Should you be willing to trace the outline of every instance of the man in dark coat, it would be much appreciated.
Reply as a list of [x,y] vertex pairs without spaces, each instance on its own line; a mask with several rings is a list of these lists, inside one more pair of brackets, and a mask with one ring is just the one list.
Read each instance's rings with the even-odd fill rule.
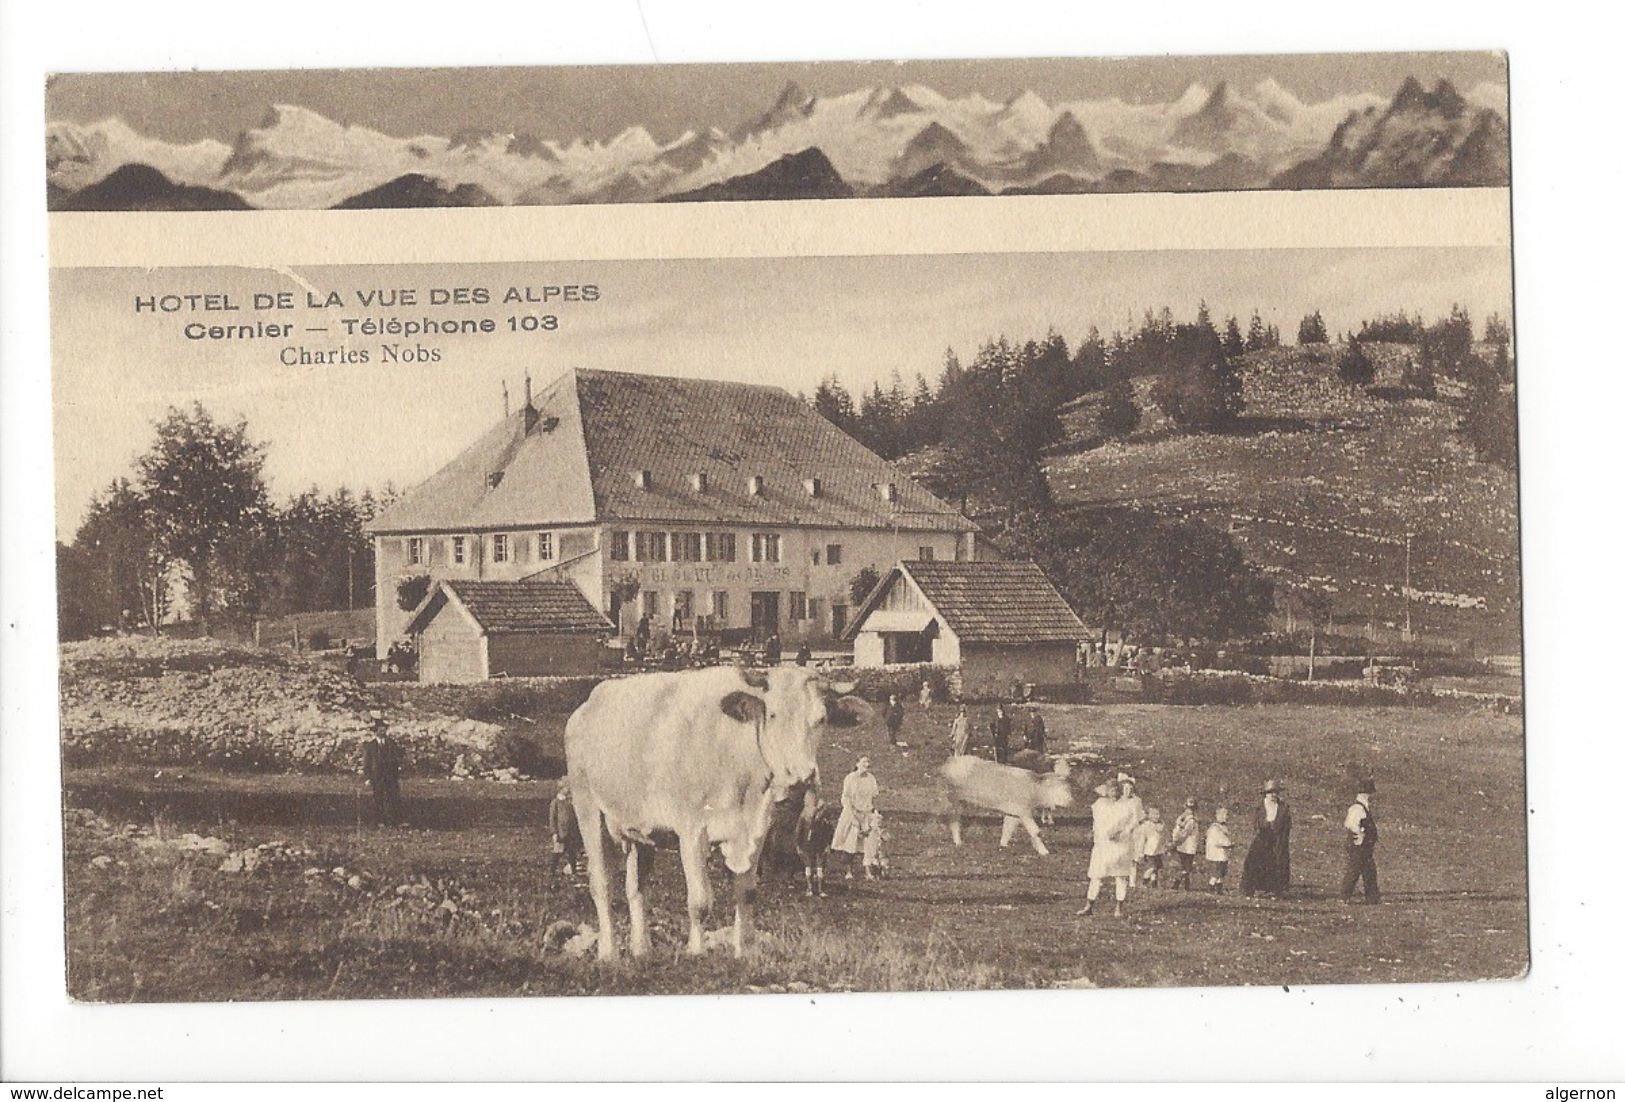
[[1378,838],[1377,822],[1372,805],[1375,789],[1374,782],[1368,779],[1358,785],[1355,799],[1345,816],[1345,865],[1340,895],[1344,903],[1351,903],[1356,885],[1363,880],[1365,903],[1379,903],[1377,872],[1374,853]]
[[381,712],[374,711],[370,713],[373,725],[371,731],[362,744],[362,773],[371,792],[376,818],[381,823],[392,825],[402,820],[402,804],[400,787],[401,753],[398,745],[389,734]]
[[900,742],[899,736],[904,720],[904,707],[897,694],[891,694],[884,710],[884,721],[890,742],[894,746],[905,745]]
[[1262,806],[1256,811],[1254,821],[1255,833],[1244,862],[1241,879],[1241,890],[1244,895],[1276,896],[1286,893],[1290,883],[1290,849],[1291,815],[1284,798],[1284,788],[1280,781],[1272,780],[1265,784]]
[[996,705],[996,712],[992,724],[992,736],[995,752],[995,760],[1000,763],[1008,763],[1010,755],[1010,739],[1012,731],[1011,720],[1005,704]]

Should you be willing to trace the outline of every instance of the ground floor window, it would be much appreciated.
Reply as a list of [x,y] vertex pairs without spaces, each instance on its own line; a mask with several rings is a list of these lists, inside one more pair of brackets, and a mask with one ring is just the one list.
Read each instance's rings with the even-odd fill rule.
[[727,591],[720,590],[712,592],[712,613],[720,625],[727,625],[729,612],[729,595]]
[[792,591],[789,595],[789,618],[793,621],[805,621],[808,617],[807,597],[804,591]]
[[846,630],[848,609],[843,603],[831,603],[831,631],[833,635],[839,636]]
[[654,590],[642,590],[640,596],[642,615],[653,619],[658,616],[660,591]]

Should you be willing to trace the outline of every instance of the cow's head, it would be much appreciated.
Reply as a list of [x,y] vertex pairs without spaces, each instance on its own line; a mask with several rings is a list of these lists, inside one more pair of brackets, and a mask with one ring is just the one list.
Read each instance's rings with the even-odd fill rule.
[[741,687],[726,694],[720,702],[722,711],[731,718],[754,727],[758,749],[770,770],[776,798],[780,798],[794,786],[817,781],[817,750],[824,725],[850,726],[868,715],[868,704],[849,694],[850,687],[828,682],[816,672],[799,669],[740,670]]

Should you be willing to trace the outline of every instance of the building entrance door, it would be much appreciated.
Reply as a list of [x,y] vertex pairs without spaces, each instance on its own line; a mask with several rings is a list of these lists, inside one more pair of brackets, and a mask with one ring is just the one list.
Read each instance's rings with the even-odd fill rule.
[[780,593],[775,591],[752,591],[751,596],[751,610],[750,623],[754,636],[759,640],[779,631],[780,623]]

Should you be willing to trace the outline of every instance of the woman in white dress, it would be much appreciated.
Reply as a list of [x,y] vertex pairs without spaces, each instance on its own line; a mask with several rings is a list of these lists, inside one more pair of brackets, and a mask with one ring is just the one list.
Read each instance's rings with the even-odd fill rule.
[[1115,904],[1114,915],[1121,917],[1129,880],[1134,868],[1133,831],[1138,822],[1138,799],[1123,799],[1123,784],[1113,778],[1096,787],[1097,799],[1092,806],[1093,842],[1088,869],[1088,883],[1086,904],[1078,914],[1087,915],[1092,914],[1104,880],[1111,879],[1114,883]]
[[865,754],[858,759],[854,769],[843,781],[841,796],[841,812],[831,844],[831,849],[848,855],[848,868],[845,879],[853,879],[853,867],[861,860],[864,838],[870,829],[879,784],[870,771],[870,758]]

